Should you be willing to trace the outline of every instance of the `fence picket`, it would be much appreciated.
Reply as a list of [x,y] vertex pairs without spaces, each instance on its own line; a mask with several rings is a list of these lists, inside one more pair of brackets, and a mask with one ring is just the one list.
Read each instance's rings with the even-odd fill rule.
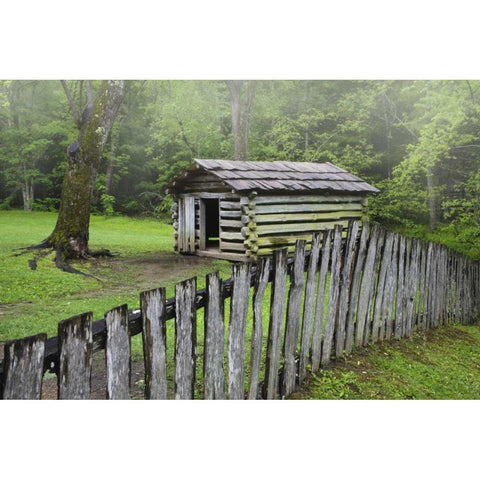
[[327,365],[330,361],[338,312],[338,304],[340,285],[341,253],[342,241],[342,225],[336,225],[334,231],[334,238],[331,263],[331,271],[328,307],[325,328],[325,333],[322,347],[321,366]]
[[320,254],[320,233],[315,233],[312,238],[312,243],[307,272],[307,277],[305,291],[305,297],[302,328],[301,333],[299,368],[299,382],[302,382],[306,376],[308,360],[310,352],[310,346],[312,327],[314,314],[316,278],[318,267],[318,262]]
[[140,303],[142,314],[142,323],[143,327],[142,331],[145,371],[145,399],[167,399],[167,393],[166,352],[166,335],[165,312],[166,295],[165,288],[159,288],[140,293]]
[[347,318],[345,352],[347,355],[351,353],[354,340],[356,325],[356,317],[359,294],[359,290],[362,272],[365,260],[367,249],[368,241],[370,234],[370,226],[368,222],[364,222],[362,228],[357,257],[355,264],[355,268],[352,280],[352,284],[350,294],[350,303]]
[[242,264],[235,264],[232,268],[232,290],[228,344],[228,395],[229,399],[244,399],[245,395],[244,390],[245,339],[247,316],[248,312],[251,265],[249,262]]
[[92,312],[87,313],[81,314],[59,322],[58,327],[59,368],[58,381],[58,395],[59,399],[90,399],[91,381],[92,357],[93,353],[92,346]]
[[268,336],[264,387],[263,396],[267,399],[273,399],[277,396],[278,390],[278,372],[280,356],[281,332],[285,307],[287,271],[287,261],[288,249],[284,248],[275,251],[273,258],[273,276],[270,311],[270,318]]
[[357,317],[355,337],[355,346],[359,346],[363,345],[367,323],[368,311],[371,293],[371,290],[374,286],[375,274],[375,261],[377,249],[377,242],[379,234],[379,228],[377,224],[372,227],[362,278],[359,295],[357,311]]
[[345,347],[346,335],[346,324],[349,307],[350,288],[352,280],[354,268],[354,261],[356,252],[358,231],[359,229],[359,220],[349,222],[349,225],[345,247],[345,251],[343,255],[344,260],[343,265],[342,272],[341,287],[339,299],[338,324],[336,335],[336,358],[340,357],[343,353]]
[[326,285],[327,275],[330,263],[331,230],[324,230],[322,236],[321,263],[318,279],[318,283],[317,292],[315,312],[313,327],[312,344],[312,372],[317,372],[320,367],[322,344],[322,334],[324,318],[324,309],[326,293]]
[[196,366],[196,308],[195,304],[196,290],[196,277],[175,284],[175,307],[176,311],[175,322],[175,399],[194,399],[195,370]]
[[207,294],[206,298],[204,320],[204,397],[209,400],[224,399],[224,372],[223,368],[225,328],[224,323],[224,301],[222,293],[222,282],[218,271],[206,275],[206,290]]
[[253,400],[258,398],[258,390],[260,367],[262,349],[263,335],[263,301],[266,288],[268,284],[271,264],[271,259],[267,257],[263,257],[258,261],[253,297],[253,328],[251,346],[250,373],[250,381],[248,398]]
[[291,278],[287,309],[283,354],[284,358],[283,383],[283,395],[287,396],[294,391],[295,387],[297,370],[295,357],[300,325],[301,307],[302,294],[305,280],[304,275],[306,240],[297,240],[296,246],[290,278]]
[[131,357],[130,336],[128,320],[128,309],[127,305],[122,305],[107,312],[105,316],[107,333],[106,348],[107,384],[107,398],[112,400],[119,399],[130,399]]
[[1,398],[7,400],[35,400],[41,398],[45,344],[47,336],[44,332],[36,335],[17,340],[6,342],[4,346],[4,377]]

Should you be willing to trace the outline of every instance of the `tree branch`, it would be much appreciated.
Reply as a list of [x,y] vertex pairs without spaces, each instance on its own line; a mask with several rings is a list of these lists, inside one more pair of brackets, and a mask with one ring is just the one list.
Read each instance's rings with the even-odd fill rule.
[[67,98],[73,117],[75,123],[78,128],[80,129],[81,125],[82,117],[75,103],[74,99],[68,86],[65,80],[60,80],[61,83]]

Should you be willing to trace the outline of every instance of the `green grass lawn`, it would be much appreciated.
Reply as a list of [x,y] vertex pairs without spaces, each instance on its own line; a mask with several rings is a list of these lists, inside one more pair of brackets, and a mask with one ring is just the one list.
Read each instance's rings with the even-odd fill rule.
[[[162,286],[166,287],[168,297],[174,296],[174,283],[197,275],[199,287],[204,287],[205,275],[213,270],[220,270],[222,278],[229,278],[231,269],[230,263],[196,257],[184,257],[173,253],[173,229],[170,225],[151,219],[134,219],[123,217],[103,217],[91,216],[90,245],[91,250],[106,248],[111,250],[115,257],[73,263],[75,267],[93,277],[65,273],[55,267],[53,251],[23,251],[19,249],[40,242],[52,231],[56,220],[56,213],[12,211],[1,211],[0,216],[0,342],[45,331],[50,336],[56,336],[58,321],[86,311],[92,311],[95,320],[103,317],[106,311],[124,303],[128,304],[130,308],[138,308],[140,291]],[[30,269],[27,262],[35,257],[37,262],[36,270]]]
[[471,326],[451,325],[431,330],[425,334],[415,333],[410,339],[394,340],[381,344],[371,345],[355,353],[346,359],[336,361],[329,368],[310,378],[300,389],[292,395],[292,399],[418,399],[480,399],[480,324]]

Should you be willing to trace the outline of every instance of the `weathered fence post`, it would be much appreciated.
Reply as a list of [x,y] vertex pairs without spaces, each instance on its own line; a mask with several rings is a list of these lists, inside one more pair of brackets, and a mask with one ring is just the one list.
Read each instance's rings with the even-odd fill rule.
[[267,257],[261,257],[257,266],[253,298],[253,327],[251,345],[250,374],[250,382],[248,399],[257,399],[258,395],[259,377],[263,337],[263,319],[262,308],[265,291],[268,284],[271,265],[271,259]]
[[287,263],[288,249],[284,248],[275,251],[273,258],[273,276],[268,337],[264,387],[263,388],[263,396],[267,399],[274,399],[278,391],[278,373],[280,356],[281,336],[281,332],[285,308],[286,287],[287,273]]
[[196,290],[196,277],[182,282],[175,285],[175,307],[176,311],[175,322],[175,399],[194,399],[194,392],[196,361],[196,308],[195,304]]
[[329,294],[328,307],[325,326],[325,331],[322,348],[321,363],[322,366],[326,365],[330,362],[330,358],[332,353],[332,348],[338,312],[338,304],[340,285],[341,253],[342,241],[342,225],[335,225],[334,232],[334,238],[331,263],[331,270]]
[[305,293],[305,297],[302,328],[301,335],[301,341],[299,367],[299,382],[302,382],[306,376],[308,359],[310,354],[310,346],[312,327],[314,314],[315,298],[316,275],[318,270],[318,263],[320,252],[320,233],[315,233],[312,238],[312,243],[308,267]]
[[236,264],[232,267],[232,293],[230,305],[230,317],[228,341],[228,398],[237,400],[244,399],[244,373],[245,351],[245,342],[247,315],[248,311],[251,267],[250,263]]
[[300,326],[301,304],[304,282],[305,250],[306,244],[306,240],[297,240],[294,256],[294,262],[292,266],[290,278],[291,278],[288,302],[283,353],[284,362],[282,395],[287,396],[295,390],[296,378],[297,373],[295,356]]
[[322,237],[321,264],[318,279],[317,296],[316,301],[315,314],[313,326],[312,345],[312,371],[313,373],[317,372],[320,366],[322,347],[322,336],[324,317],[324,310],[326,291],[326,285],[327,275],[330,263],[331,230],[324,230]]
[[47,337],[45,332],[37,335],[28,337],[19,340],[9,341],[4,344],[3,375],[3,382],[1,398],[7,400],[35,400],[41,398],[41,393],[45,347],[45,342]]
[[166,295],[165,288],[159,288],[140,293],[140,303],[142,315],[142,327],[143,346],[145,370],[145,399],[167,399],[167,393],[166,352],[166,335],[165,312]]
[[224,301],[222,291],[222,282],[218,272],[214,272],[206,276],[206,296],[204,322],[204,397],[209,400],[220,399],[224,399],[224,372],[223,368],[224,358]]
[[131,357],[130,336],[128,320],[128,309],[127,305],[122,305],[107,312],[105,316],[107,332],[106,349],[107,383],[107,398],[114,400],[116,399],[123,400],[130,398],[131,365]]
[[59,371],[58,378],[58,395],[59,399],[89,399],[91,387],[91,374],[93,354],[92,347],[92,313],[88,312],[62,321],[58,324]]

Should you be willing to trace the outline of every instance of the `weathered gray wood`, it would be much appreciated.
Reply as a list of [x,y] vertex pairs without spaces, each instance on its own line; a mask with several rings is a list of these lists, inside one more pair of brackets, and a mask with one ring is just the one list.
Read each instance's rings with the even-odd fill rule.
[[58,385],[58,395],[59,399],[90,399],[91,381],[92,357],[92,312],[87,313],[81,314],[59,322],[58,329],[59,364]]
[[199,250],[205,250],[206,246],[206,211],[205,202],[202,198],[199,201],[199,213],[198,211],[199,217]]
[[145,372],[145,395],[146,399],[167,399],[167,394],[166,347],[166,322],[165,318],[166,308],[166,292],[164,287],[140,293],[140,303],[142,315],[142,330]]
[[394,321],[393,322],[394,312],[394,308],[398,277],[397,279],[398,267],[398,258],[400,235],[398,234],[394,234],[392,248],[391,267],[387,275],[385,293],[385,300],[383,303],[383,310],[385,317],[385,338],[390,339],[393,333]]
[[253,400],[258,398],[258,390],[263,338],[263,300],[268,283],[271,266],[271,259],[267,257],[259,260],[256,273],[253,297],[253,327],[251,345],[249,388],[248,399]]
[[420,259],[419,282],[419,296],[418,300],[417,323],[419,330],[425,330],[425,323],[424,325],[425,317],[425,283],[426,267],[427,251],[425,243],[422,240],[420,243]]
[[248,312],[251,264],[235,264],[232,268],[232,293],[230,305],[230,317],[228,341],[228,395],[229,399],[244,399],[245,395],[244,388],[245,341],[247,316]]
[[230,241],[243,241],[246,237],[242,233],[238,232],[224,232],[224,231],[220,233],[220,238],[223,242],[223,240]]
[[130,336],[128,320],[128,309],[127,305],[122,305],[107,312],[105,316],[107,336],[106,343],[107,390],[107,398],[113,400],[117,399],[122,400],[130,398],[131,365],[131,357]]
[[178,233],[178,244],[179,252],[184,253],[193,253],[195,250],[195,198],[191,195],[186,197],[182,197],[178,199],[179,210]]
[[331,230],[327,230],[323,232],[322,237],[321,263],[318,280],[316,303],[312,339],[312,372],[314,373],[318,371],[320,365],[322,346],[322,342],[324,315],[324,309],[326,293],[326,282],[328,270],[330,263],[331,238],[332,234]]
[[393,241],[393,232],[386,232],[385,244],[382,255],[381,260],[377,291],[377,294],[375,299],[373,323],[372,330],[372,342],[376,342],[380,336],[380,332],[384,326],[385,319],[383,315],[382,307],[384,304],[385,289],[388,272],[391,266],[391,261]]
[[240,203],[239,199],[238,201],[231,202],[233,201],[227,201],[221,200],[220,203],[220,208],[223,210],[240,210]]
[[351,353],[354,341],[356,321],[356,316],[360,285],[362,272],[366,256],[368,241],[370,234],[370,226],[368,222],[364,222],[363,225],[358,250],[352,282],[350,296],[350,302],[347,318],[346,333],[345,348],[345,352],[347,355]]
[[275,234],[312,231],[310,232],[319,231],[326,229],[333,229],[338,223],[345,229],[348,225],[348,220],[342,220],[340,221],[328,221],[320,222],[298,223],[290,223],[268,224],[258,226],[258,236],[262,235]]
[[355,339],[355,346],[358,347],[364,344],[365,333],[367,321],[371,290],[374,286],[375,278],[375,263],[377,248],[377,242],[380,231],[378,225],[373,225],[371,232],[362,278],[360,285],[360,290],[358,300]]
[[349,225],[346,244],[345,245],[345,251],[343,255],[343,262],[341,282],[341,288],[339,296],[339,303],[338,320],[336,332],[336,344],[335,353],[338,358],[342,355],[345,347],[346,335],[346,323],[349,306],[350,290],[354,269],[354,262],[357,244],[357,239],[359,228],[359,221],[354,219]]
[[403,334],[404,322],[405,288],[405,253],[407,245],[406,237],[400,235],[399,246],[398,275],[397,290],[395,305],[395,337],[401,338]]
[[278,390],[278,373],[280,356],[281,338],[281,332],[285,308],[286,287],[287,273],[287,249],[280,249],[274,252],[273,263],[273,276],[268,337],[264,387],[263,396],[267,399],[273,399],[277,396]]
[[222,244],[222,250],[225,251],[238,251],[245,252],[246,249],[242,241],[237,243],[233,242],[229,242],[223,241]]
[[206,276],[206,293],[204,323],[204,393],[205,399],[211,400],[220,399],[224,399],[224,371],[223,367],[224,351],[225,330],[224,323],[224,301],[222,293],[222,282],[218,272],[214,272]]
[[221,219],[220,222],[221,227],[224,228],[236,228],[241,229],[243,225],[241,221],[239,220],[231,220]]
[[220,218],[223,219],[240,219],[242,215],[242,212],[239,210],[233,210],[235,211],[227,210],[220,210]]
[[261,196],[260,195],[256,197],[255,201],[257,205],[270,204],[304,203],[336,203],[359,202],[362,197],[355,195],[283,195]]
[[371,337],[371,333],[373,325],[373,318],[375,298],[377,293],[379,269],[379,265],[381,258],[381,252],[385,236],[385,229],[379,226],[379,234],[377,238],[376,252],[375,254],[372,278],[372,283],[369,294],[368,301],[367,314],[364,335],[363,345],[366,346],[369,342]]
[[195,376],[196,360],[196,308],[195,304],[196,288],[196,278],[194,278],[184,281],[175,285],[175,307],[176,311],[175,324],[175,399],[194,399],[194,393]]
[[320,252],[321,233],[314,233],[312,239],[312,243],[308,266],[305,293],[305,297],[301,335],[300,355],[299,364],[299,383],[303,382],[306,376],[307,370],[307,366],[310,353],[310,346],[315,303],[316,277],[318,269],[318,263]]
[[9,341],[4,344],[3,373],[3,386],[1,394],[1,398],[5,400],[39,400],[41,396],[45,347],[45,343],[47,336],[44,332],[38,335],[27,337],[19,340]]
[[353,211],[357,211],[361,214],[363,209],[362,205],[359,201],[358,203],[292,203],[273,205],[257,205],[255,210],[257,215],[269,214],[276,213],[274,214],[285,213],[293,213],[300,212],[298,213],[311,212],[333,212],[346,210]]
[[288,300],[284,344],[283,351],[284,361],[282,395],[287,396],[291,394],[295,389],[297,372],[296,363],[296,351],[300,326],[301,306],[302,296],[305,280],[304,276],[305,252],[306,242],[303,240],[298,240],[296,246],[290,278],[290,288]]
[[362,210],[344,210],[342,211],[319,212],[309,213],[300,212],[296,213],[288,213],[256,214],[255,221],[259,224],[279,223],[288,222],[312,222],[325,220],[330,221],[334,221],[349,218],[362,218]]
[[406,317],[405,337],[410,337],[415,323],[415,309],[416,305],[419,276],[419,258],[420,254],[419,241],[412,239],[411,258],[409,265],[408,280],[407,286],[408,286],[407,294]]
[[334,238],[332,254],[330,283],[328,307],[325,326],[325,331],[322,348],[321,365],[323,366],[329,364],[331,356],[334,336],[338,313],[338,303],[340,287],[341,254],[342,240],[342,226],[336,225],[334,232]]

